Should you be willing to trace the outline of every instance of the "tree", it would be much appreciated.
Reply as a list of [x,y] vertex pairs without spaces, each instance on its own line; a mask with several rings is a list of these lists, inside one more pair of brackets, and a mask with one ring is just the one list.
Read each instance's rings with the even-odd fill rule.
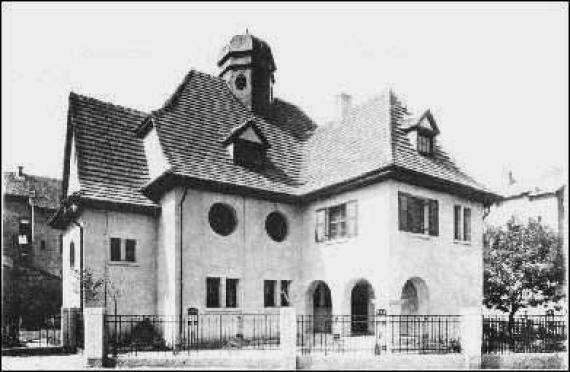
[[120,291],[115,286],[110,278],[98,275],[92,270],[87,268],[82,271],[77,269],[73,271],[77,281],[81,282],[83,289],[83,298],[86,306],[100,306],[106,304],[107,300],[111,300],[114,301],[116,307],[116,298]]
[[551,230],[533,219],[529,220],[526,226],[517,224],[512,218],[504,227],[491,227],[485,232],[484,265],[484,304],[489,308],[495,308],[509,313],[509,325],[512,325],[516,312],[524,307],[537,305],[551,301],[555,302],[564,297],[562,289],[565,273],[561,238]]

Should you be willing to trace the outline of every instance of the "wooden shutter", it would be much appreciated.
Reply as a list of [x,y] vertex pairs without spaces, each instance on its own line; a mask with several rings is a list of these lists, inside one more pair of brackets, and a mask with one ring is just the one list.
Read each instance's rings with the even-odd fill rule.
[[399,230],[406,231],[408,231],[407,210],[407,204],[408,200],[406,195],[400,192],[398,194],[399,222]]
[[357,201],[349,201],[347,204],[347,232],[348,237],[352,237],[357,235]]
[[316,220],[315,237],[315,241],[318,242],[324,241],[326,237],[326,211],[325,209],[321,209],[316,211]]
[[461,238],[460,231],[461,211],[461,207],[456,205],[455,207],[454,205],[454,239],[456,240],[460,240]]
[[470,208],[464,208],[464,217],[463,221],[464,223],[464,227],[463,234],[464,232],[464,237],[463,237],[465,241],[470,241],[471,239],[471,212]]
[[436,200],[429,200],[429,234],[433,236],[438,236],[439,232],[438,210],[438,201]]

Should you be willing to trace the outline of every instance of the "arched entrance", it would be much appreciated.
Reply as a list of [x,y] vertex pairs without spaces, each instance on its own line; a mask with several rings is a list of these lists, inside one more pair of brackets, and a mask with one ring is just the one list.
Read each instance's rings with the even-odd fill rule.
[[373,321],[372,317],[374,314],[374,305],[372,301],[374,298],[374,292],[370,283],[365,280],[359,280],[354,286],[351,292],[351,329],[352,333],[361,334],[369,333],[373,328],[371,325]]
[[400,314],[404,317],[400,317],[400,332],[402,336],[416,336],[421,333],[420,324],[415,316],[416,315],[423,315],[428,313],[428,305],[429,299],[427,286],[421,278],[414,277],[406,281],[402,289],[401,298],[401,310]]
[[421,278],[414,277],[406,281],[402,289],[401,298],[401,315],[410,315],[427,314],[429,298],[427,286]]
[[313,318],[313,327],[315,332],[331,332],[332,314],[332,301],[330,288],[328,286],[324,281],[314,281],[309,287],[307,293],[307,303],[309,307],[308,310],[312,312]]

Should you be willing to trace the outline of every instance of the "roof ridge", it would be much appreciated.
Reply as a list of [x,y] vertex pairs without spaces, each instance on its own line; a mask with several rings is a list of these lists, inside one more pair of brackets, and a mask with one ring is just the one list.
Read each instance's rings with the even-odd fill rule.
[[77,100],[86,100],[90,101],[117,109],[118,109],[139,115],[148,115],[146,112],[117,104],[108,101],[104,101],[100,99],[80,94],[70,91],[69,98],[70,101]]

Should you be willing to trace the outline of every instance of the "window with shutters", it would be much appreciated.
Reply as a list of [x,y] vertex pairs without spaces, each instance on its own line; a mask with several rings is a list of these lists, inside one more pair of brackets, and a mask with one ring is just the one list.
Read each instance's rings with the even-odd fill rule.
[[349,201],[349,202],[321,209],[316,211],[316,217],[315,240],[318,242],[333,240],[344,238],[353,237],[357,235],[357,201]]
[[211,308],[220,308],[220,278],[210,277],[206,277],[206,296],[207,294],[206,303],[206,307]]
[[398,193],[399,225],[399,230],[409,232],[434,236],[439,236],[439,220],[438,201],[436,200],[417,197],[401,192]]
[[454,239],[458,241],[464,241],[468,242],[471,241],[471,208],[465,207],[458,205],[454,205]]
[[130,239],[126,239],[125,246],[125,261],[131,262],[135,262],[135,258],[136,240]]

